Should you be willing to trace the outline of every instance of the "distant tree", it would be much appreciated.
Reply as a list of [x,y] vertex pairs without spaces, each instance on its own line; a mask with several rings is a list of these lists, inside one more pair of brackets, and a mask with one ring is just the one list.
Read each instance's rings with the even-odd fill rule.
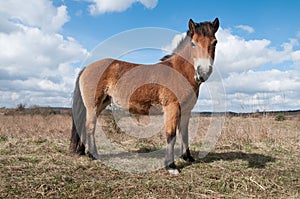
[[26,104],[20,103],[19,105],[18,103],[16,110],[19,111],[24,111],[26,106]]

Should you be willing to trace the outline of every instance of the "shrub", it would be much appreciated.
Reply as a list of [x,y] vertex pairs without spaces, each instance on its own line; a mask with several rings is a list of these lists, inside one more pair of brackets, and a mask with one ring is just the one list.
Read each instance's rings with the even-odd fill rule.
[[278,114],[277,116],[276,114],[275,120],[278,121],[282,121],[286,120],[286,116],[285,118],[284,114]]

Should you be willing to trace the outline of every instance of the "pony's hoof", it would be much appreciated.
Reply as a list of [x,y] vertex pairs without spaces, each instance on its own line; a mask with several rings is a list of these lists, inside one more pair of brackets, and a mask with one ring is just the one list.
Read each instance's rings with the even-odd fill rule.
[[177,168],[174,162],[170,164],[171,165],[166,166],[166,169],[170,174],[174,175],[178,175],[180,172]]
[[178,175],[180,173],[178,169],[168,169],[167,171],[172,175]]
[[191,155],[189,148],[188,148],[184,154],[182,154],[181,158],[187,162],[191,163],[194,162],[195,162],[195,160]]
[[190,155],[188,155],[184,154],[180,157],[187,162],[191,163],[196,161],[195,160],[191,155]]
[[85,151],[81,150],[77,150],[76,153],[77,154],[81,156],[85,155]]
[[97,160],[98,159],[98,155],[96,154],[92,154],[89,152],[87,152],[88,157],[92,160]]
[[77,147],[76,152],[78,155],[85,155],[85,146],[83,145],[81,145]]
[[183,159],[187,162],[191,163],[195,162],[195,159],[191,156],[187,156],[189,157],[185,156],[182,156]]

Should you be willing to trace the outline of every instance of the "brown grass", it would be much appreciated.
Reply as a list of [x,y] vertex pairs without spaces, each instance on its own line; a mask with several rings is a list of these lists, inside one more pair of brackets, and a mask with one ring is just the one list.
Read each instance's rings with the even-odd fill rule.
[[[223,131],[214,151],[195,163],[189,165],[180,160],[176,161],[182,171],[179,176],[171,176],[162,169],[151,173],[139,174],[124,173],[108,167],[99,161],[93,161],[84,155],[80,157],[69,153],[68,149],[71,124],[71,119],[69,115],[20,115],[0,115],[0,198],[136,198],[300,198],[300,133],[300,116],[289,117],[283,121],[275,121],[275,117],[271,116],[265,117],[227,117]],[[136,139],[110,128],[114,124],[107,118],[106,123],[107,133],[111,139],[122,144],[129,150],[136,150],[140,148],[151,149],[160,147],[165,143],[163,133],[157,135],[152,138]],[[191,145],[192,153],[196,156],[201,144],[201,139],[205,133],[210,121],[210,117],[201,117],[201,127],[199,131],[199,139]],[[127,140],[131,140],[129,148]]]

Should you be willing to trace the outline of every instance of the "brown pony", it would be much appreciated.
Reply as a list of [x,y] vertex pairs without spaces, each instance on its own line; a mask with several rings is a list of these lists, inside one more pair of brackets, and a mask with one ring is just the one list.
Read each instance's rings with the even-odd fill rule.
[[82,70],[77,79],[73,97],[72,117],[73,123],[70,147],[71,151],[75,153],[84,154],[86,149],[94,158],[98,157],[94,136],[97,117],[108,105],[112,103],[121,108],[126,108],[130,113],[148,115],[152,106],[161,106],[164,114],[164,120],[167,146],[166,150],[165,163],[166,168],[170,173],[175,174],[179,173],[174,162],[174,147],[176,139],[176,130],[178,129],[181,140],[181,150],[183,159],[190,162],[194,161],[189,149],[188,138],[188,127],[191,111],[197,100],[200,85],[208,79],[211,73],[215,55],[215,49],[217,42],[215,35],[219,27],[219,21],[217,17],[213,22],[194,23],[191,18],[188,24],[189,28],[184,39],[178,45],[172,54],[164,57],[159,63],[151,65],[141,65],[113,59],[105,59],[94,62]]

